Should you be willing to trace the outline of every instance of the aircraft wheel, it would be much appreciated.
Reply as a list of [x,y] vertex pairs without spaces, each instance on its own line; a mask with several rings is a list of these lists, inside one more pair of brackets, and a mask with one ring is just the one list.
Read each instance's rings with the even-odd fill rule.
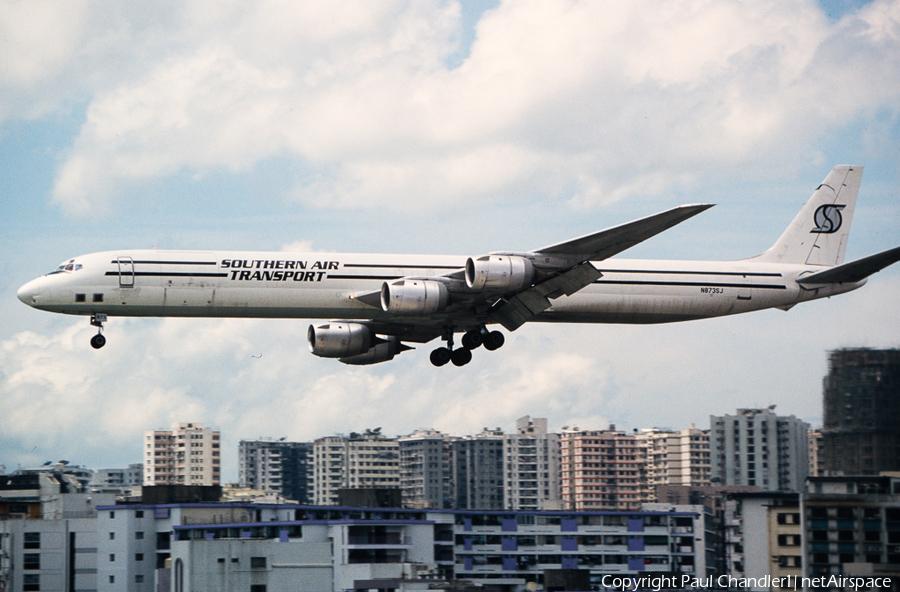
[[484,336],[484,345],[487,350],[492,351],[497,349],[502,346],[505,342],[505,337],[501,332],[497,331],[492,331]]
[[476,349],[483,344],[483,336],[479,330],[472,330],[464,334],[461,341],[463,347],[470,350]]
[[472,358],[472,351],[464,347],[453,351],[451,355],[451,359],[454,365],[459,367],[465,365],[470,362]]
[[432,351],[430,357],[431,363],[435,366],[439,367],[444,365],[448,363],[451,359],[451,353],[449,349],[445,347],[441,347]]
[[91,338],[90,342],[91,346],[95,349],[99,349],[103,347],[106,342],[106,338],[102,334],[98,334]]

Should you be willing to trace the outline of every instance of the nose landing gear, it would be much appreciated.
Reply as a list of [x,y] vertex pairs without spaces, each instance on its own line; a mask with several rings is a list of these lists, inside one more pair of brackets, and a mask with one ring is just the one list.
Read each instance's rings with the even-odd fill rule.
[[102,335],[103,323],[107,321],[107,315],[102,313],[92,314],[90,324],[94,326],[98,327],[98,333],[90,339],[90,344],[95,349],[101,349],[106,343],[106,338]]
[[488,331],[486,327],[467,331],[461,339],[462,347],[453,350],[453,334],[452,329],[445,329],[442,339],[446,342],[448,346],[435,349],[431,354],[430,359],[433,365],[440,367],[450,362],[459,367],[466,365],[472,360],[472,350],[483,345],[489,351],[496,350],[504,344],[505,340],[503,334],[498,331]]

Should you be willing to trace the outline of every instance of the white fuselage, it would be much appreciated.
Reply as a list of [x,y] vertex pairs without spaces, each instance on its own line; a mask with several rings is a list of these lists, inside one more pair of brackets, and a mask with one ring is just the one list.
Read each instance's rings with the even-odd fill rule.
[[[414,320],[388,314],[379,307],[359,300],[358,295],[377,292],[383,283],[411,277],[440,277],[464,267],[467,258],[452,256],[264,252],[224,252],[137,250],[96,253],[75,258],[70,271],[62,270],[35,279],[19,289],[19,299],[36,308],[59,313],[85,315],[101,313],[116,316],[247,317],[330,319],[352,319],[399,322]],[[797,303],[854,290],[866,282],[828,285],[814,289],[802,288],[795,280],[802,274],[818,271],[822,267],[744,260],[728,262],[609,259],[593,263],[603,277],[571,296],[554,299],[552,307],[535,317],[535,321],[591,323],[660,323],[727,315],[774,307],[787,309]],[[439,324],[440,313],[430,318]]]

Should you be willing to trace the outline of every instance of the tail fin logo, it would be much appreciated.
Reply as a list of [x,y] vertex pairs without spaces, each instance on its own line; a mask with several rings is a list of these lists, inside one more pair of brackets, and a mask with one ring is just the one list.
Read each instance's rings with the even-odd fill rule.
[[829,234],[837,232],[840,228],[842,224],[842,219],[841,210],[847,206],[843,205],[828,204],[818,207],[814,214],[814,222],[816,226],[810,233],[816,233]]

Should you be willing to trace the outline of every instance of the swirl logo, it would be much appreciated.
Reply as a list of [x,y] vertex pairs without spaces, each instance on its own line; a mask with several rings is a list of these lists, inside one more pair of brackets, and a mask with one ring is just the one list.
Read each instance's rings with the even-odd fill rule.
[[840,212],[846,205],[839,205],[827,204],[819,207],[814,214],[814,218],[815,228],[810,232],[817,233],[830,234],[838,231],[842,224],[842,216]]

